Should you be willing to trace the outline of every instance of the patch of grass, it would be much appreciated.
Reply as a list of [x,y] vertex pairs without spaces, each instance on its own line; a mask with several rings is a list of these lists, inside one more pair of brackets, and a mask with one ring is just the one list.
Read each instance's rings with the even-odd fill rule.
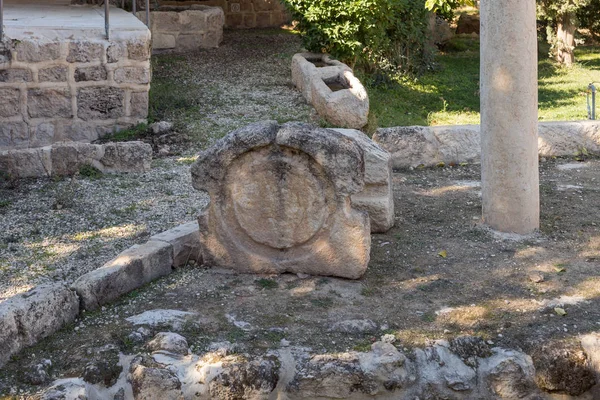
[[79,175],[90,179],[98,179],[102,177],[103,175],[101,171],[92,165],[90,164],[83,164],[79,169]]
[[12,202],[8,200],[0,200],[0,208],[8,207]]
[[101,139],[101,142],[114,142],[133,141],[138,140],[148,135],[148,124],[144,123],[141,123],[130,128],[119,131]]
[[[371,111],[380,127],[418,125],[435,125],[478,124],[480,116],[479,111],[479,58],[478,43],[468,38],[457,37],[451,43],[452,48],[436,56],[436,68],[417,78],[403,78],[392,81],[381,82],[373,77],[360,76],[367,88],[369,94]],[[586,86],[593,81],[600,81],[600,48],[596,46],[580,47],[576,48],[576,64],[571,68],[563,68],[547,57],[547,52],[543,51],[544,46],[540,44],[541,50],[539,56],[539,119],[544,121],[557,120],[579,120],[587,118],[586,107]]]
[[278,287],[278,283],[274,280],[265,278],[262,278],[255,281],[255,284],[259,287],[263,289],[274,289]]
[[176,160],[177,163],[179,164],[186,165],[190,165],[194,163],[197,159],[199,157],[195,156],[191,156],[193,157],[181,157]]
[[332,298],[328,297],[320,297],[322,298],[311,299],[311,304],[317,307],[322,308],[329,308],[333,306],[334,302]]

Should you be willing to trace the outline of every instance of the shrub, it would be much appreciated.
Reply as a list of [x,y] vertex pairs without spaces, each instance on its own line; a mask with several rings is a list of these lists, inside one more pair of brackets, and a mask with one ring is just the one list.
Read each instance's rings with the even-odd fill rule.
[[378,70],[390,73],[411,71],[416,72],[422,69],[429,61],[427,48],[428,18],[424,0],[283,0],[290,11],[294,19],[298,21],[298,29],[303,37],[305,47],[310,51],[320,53],[328,53],[353,67],[356,65],[368,72]]

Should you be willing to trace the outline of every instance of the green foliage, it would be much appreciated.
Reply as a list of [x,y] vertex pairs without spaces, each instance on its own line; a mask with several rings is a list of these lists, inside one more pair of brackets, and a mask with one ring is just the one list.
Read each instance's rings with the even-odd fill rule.
[[84,164],[79,168],[79,172],[80,176],[86,177],[92,179],[97,179],[101,178],[103,174],[102,173],[99,169],[90,164]]
[[580,23],[580,27],[590,30],[591,35],[598,39],[600,38],[600,0],[590,0],[588,4],[578,9],[576,14],[578,19]]
[[283,0],[298,24],[297,28],[303,36],[304,46],[310,51],[320,53],[328,53],[351,66],[357,65],[366,71],[381,70],[390,73],[421,70],[428,61],[426,47],[428,29],[427,18],[427,11],[424,6],[424,0]]
[[453,11],[458,8],[462,6],[476,6],[475,0],[426,0],[425,5],[426,9],[433,12],[446,19],[451,19],[453,16]]

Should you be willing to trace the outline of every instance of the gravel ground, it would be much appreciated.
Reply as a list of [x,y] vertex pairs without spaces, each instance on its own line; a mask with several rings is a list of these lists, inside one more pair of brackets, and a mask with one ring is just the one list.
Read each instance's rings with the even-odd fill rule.
[[150,104],[151,118],[172,121],[179,138],[188,137],[188,141],[182,145],[179,141],[169,147],[170,156],[154,160],[152,170],[142,174],[106,175],[97,179],[79,176],[60,180],[41,179],[12,182],[0,181],[0,301],[44,282],[60,280],[72,281],[83,274],[99,267],[131,245],[145,242],[149,236],[195,219],[208,200],[207,196],[192,189],[189,168],[196,153],[232,130],[258,120],[275,119],[281,122],[294,120],[319,122],[311,114],[311,109],[291,83],[290,67],[292,55],[300,50],[300,41],[296,36],[273,30],[254,30],[250,31],[226,31],[222,45],[218,48],[182,55],[162,55],[153,57],[153,81]]
[[0,301],[40,283],[58,280],[72,281],[84,273],[97,268],[131,245],[144,242],[152,235],[193,219],[208,202],[207,196],[192,189],[188,158],[171,157],[157,161],[150,172],[139,174],[108,175],[93,179],[79,176],[58,181],[45,179],[15,182],[12,187],[0,188],[0,195],[4,206],[0,208],[1,230],[0,235]]

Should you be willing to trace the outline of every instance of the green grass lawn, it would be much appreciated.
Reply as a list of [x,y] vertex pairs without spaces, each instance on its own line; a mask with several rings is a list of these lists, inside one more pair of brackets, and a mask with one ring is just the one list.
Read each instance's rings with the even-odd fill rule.
[[[453,51],[443,52],[436,56],[436,62],[433,70],[417,78],[393,82],[379,83],[372,79],[363,77],[369,93],[371,112],[374,118],[372,125],[383,127],[409,125],[436,125],[479,124],[479,55],[478,40],[460,39],[452,48],[464,50],[459,52]],[[576,49],[577,64],[570,68],[561,67],[547,57],[547,52],[542,48],[539,55],[539,119],[547,121],[556,120],[581,120],[587,118],[586,103],[587,85],[592,82],[600,82],[600,47],[581,47]]]

